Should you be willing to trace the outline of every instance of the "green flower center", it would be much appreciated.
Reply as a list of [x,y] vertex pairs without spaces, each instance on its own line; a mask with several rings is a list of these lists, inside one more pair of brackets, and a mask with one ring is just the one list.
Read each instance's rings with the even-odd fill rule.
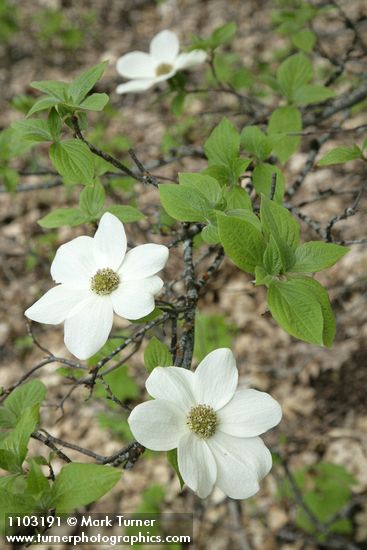
[[163,63],[156,68],[156,76],[159,76],[170,73],[172,71],[173,67],[171,64]]
[[215,434],[218,424],[218,418],[213,408],[207,405],[201,404],[191,408],[188,414],[186,422],[190,430],[196,434],[199,438],[203,439],[207,439]]
[[98,270],[95,275],[91,279],[91,290],[99,295],[107,295],[113,292],[118,286],[120,282],[119,275],[109,268],[104,268]]

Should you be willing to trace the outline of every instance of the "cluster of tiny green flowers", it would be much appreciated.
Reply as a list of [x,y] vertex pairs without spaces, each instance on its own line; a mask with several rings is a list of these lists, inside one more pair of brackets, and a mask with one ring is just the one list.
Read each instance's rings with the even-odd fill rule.
[[120,280],[118,274],[109,268],[105,268],[97,271],[95,275],[91,279],[91,290],[99,295],[107,295],[113,292],[119,286]]
[[186,423],[191,431],[195,433],[198,437],[202,439],[206,439],[213,436],[218,426],[218,418],[213,408],[207,405],[199,404],[198,406],[192,407],[188,414]]

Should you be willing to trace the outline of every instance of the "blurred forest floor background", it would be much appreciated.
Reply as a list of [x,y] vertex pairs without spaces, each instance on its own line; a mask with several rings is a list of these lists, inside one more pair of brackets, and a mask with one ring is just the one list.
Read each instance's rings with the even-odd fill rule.
[[[346,536],[360,548],[367,548],[367,352],[366,245],[355,245],[344,259],[319,279],[330,291],[337,320],[337,337],[332,350],[296,341],[279,328],[266,312],[263,288],[255,288],[250,278],[227,261],[210,283],[199,305],[195,362],[214,347],[231,346],[238,361],[242,385],[269,391],[282,405],[285,417],[279,427],[267,436],[266,443],[283,457],[303,492],[319,495],[320,515],[338,502]],[[277,3],[267,0],[170,0],[163,2],[136,0],[17,0],[0,0],[0,126],[4,128],[23,115],[28,96],[38,95],[28,84],[34,80],[70,80],[79,72],[107,58],[111,62],[97,90],[111,92],[111,101],[104,113],[91,116],[94,121],[87,133],[89,141],[125,160],[130,145],[146,164],[183,145],[200,146],[224,114],[244,126],[245,117],[230,115],[238,110],[236,99],[229,96],[191,97],[183,117],[174,117],[167,101],[156,101],[157,91],[119,97],[113,90],[121,80],[114,69],[118,56],[135,49],[147,50],[152,37],[164,27],[176,31],[184,45],[190,42],[190,32],[204,37],[226,22],[235,21],[239,27],[233,48],[251,71],[261,63],[273,63],[285,47],[285,39],[275,32],[271,19]],[[91,509],[96,512],[128,512],[136,510],[191,511],[195,513],[196,549],[223,549],[296,550],[317,548],[312,529],[300,510],[284,471],[284,465],[276,460],[273,471],[264,481],[259,495],[238,505],[229,502],[219,492],[202,502],[188,490],[180,491],[179,484],[164,455],[146,453],[131,472],[126,470],[115,489]],[[0,306],[1,386],[7,387],[43,358],[29,336],[23,311],[51,286],[49,268],[57,246],[84,232],[79,229],[43,230],[36,222],[53,208],[76,205],[74,188],[54,187],[0,195],[0,222],[3,230],[0,246]],[[37,372],[48,388],[48,406],[42,411],[42,424],[52,435],[108,455],[131,438],[121,413],[104,399],[103,389],[87,402],[88,390],[79,387],[65,403],[63,413],[57,406],[68,391],[68,381],[53,363]],[[357,190],[366,176],[366,164],[355,162],[339,167],[311,170],[297,196],[296,205],[315,198],[304,210],[322,223],[349,205],[350,194],[338,194],[321,203],[318,198],[332,190]],[[148,220],[127,226],[128,237],[139,245],[149,239],[149,220],[157,220],[157,191],[120,178],[111,189],[119,201],[133,195]],[[116,380],[116,393],[131,404],[141,402],[146,375],[142,358],[145,342]],[[315,29],[334,56],[342,56],[350,36],[335,12],[318,20]],[[66,356],[62,327],[38,326],[34,328],[40,341],[57,356]],[[363,201],[358,213],[335,228],[341,239],[365,237],[366,218]],[[299,150],[284,169],[288,186],[294,181],[306,159],[313,135],[305,137]],[[202,170],[206,161],[189,156],[156,170],[159,174],[176,177],[178,171]],[[367,4],[362,0],[340,2],[351,19],[363,19],[359,30],[367,45]],[[47,158],[40,153],[17,167],[25,172],[49,168]],[[346,133],[329,140],[322,153],[336,145],[353,145],[355,136]],[[182,267],[173,252],[163,279],[174,279]],[[347,123],[351,128],[366,123],[365,110],[354,109]],[[30,186],[40,181],[40,177],[21,176],[21,185]],[[33,452],[49,452],[40,443],[32,441]],[[116,332],[124,330],[128,324],[116,319]],[[318,238],[304,225],[304,238]],[[67,451],[74,460],[85,460],[77,453]],[[42,179],[43,183],[56,178],[48,175]],[[152,240],[161,241],[157,233]]]

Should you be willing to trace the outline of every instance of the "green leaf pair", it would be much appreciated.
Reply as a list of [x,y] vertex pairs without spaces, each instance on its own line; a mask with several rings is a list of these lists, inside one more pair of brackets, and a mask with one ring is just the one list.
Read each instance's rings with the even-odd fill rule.
[[204,150],[208,160],[209,167],[206,173],[215,177],[221,185],[236,185],[240,177],[250,163],[250,159],[240,157],[240,148],[241,138],[235,126],[227,119],[223,118],[221,122],[214,128],[204,146]]
[[81,74],[70,84],[64,82],[52,81],[39,81],[30,83],[32,87],[46,94],[37,101],[28,112],[28,117],[37,112],[43,111],[57,106],[65,110],[65,112],[70,114],[78,110],[83,110],[102,111],[109,100],[108,94],[102,93],[95,93],[88,96],[87,95],[96,83],[102,76],[109,62],[105,61],[89,69]]
[[[319,522],[326,526],[328,533],[348,534],[352,532],[353,527],[350,519],[339,518],[339,514],[352,498],[352,488],[356,483],[356,479],[341,465],[325,462],[320,463],[297,470],[293,474],[297,487],[302,493],[305,504]],[[320,542],[325,541],[325,532],[321,536],[303,508],[296,503],[296,523],[298,527],[315,536]],[[294,490],[287,479],[280,487],[280,494],[296,501]]]
[[[258,194],[263,194],[270,196],[272,187],[273,177],[275,177],[275,201],[281,203],[285,192],[285,181],[284,176],[278,167],[265,161],[273,151],[278,155],[281,161],[285,162],[298,146],[301,138],[285,135],[289,132],[298,131],[301,126],[300,112],[294,107],[283,107],[274,112],[268,127],[268,135],[263,132],[256,126],[248,126],[243,129],[241,135],[230,121],[224,118],[212,132],[204,146],[209,166],[204,173],[212,176],[223,186],[237,186],[240,178],[253,161],[255,165],[252,174],[252,182]],[[251,158],[244,158],[240,156],[241,145]]]
[[221,213],[217,214],[220,239],[226,253],[239,268],[256,276],[256,285],[266,285],[268,289],[268,303],[271,314],[281,327],[294,336],[302,340],[319,345],[331,346],[335,332],[335,323],[328,296],[324,288],[307,274],[320,271],[333,265],[349,250],[344,247],[330,243],[314,242],[300,244],[300,227],[289,211],[262,195],[260,214],[260,221],[258,227],[247,220],[238,218]]
[[252,212],[252,207],[250,198],[246,191],[239,187],[232,187],[228,189],[223,189],[215,178],[206,174],[188,173],[180,173],[179,178],[179,185],[173,184],[163,184],[159,186],[161,202],[167,213],[176,220],[188,222],[201,222],[207,225],[202,232],[202,238],[209,244],[219,243],[219,237],[217,227],[217,212],[223,210],[229,212],[234,216],[250,218],[250,223],[257,223],[257,218]]
[[0,478],[1,499],[0,504],[0,527],[2,528],[5,514],[16,513],[42,513],[54,508],[58,513],[69,512],[77,507],[86,505],[98,499],[111,489],[120,478],[121,473],[112,467],[94,464],[85,464],[71,463],[64,466],[51,486],[41,467],[50,464],[43,457],[27,458],[28,468],[24,468],[23,464],[27,456],[27,446],[31,435],[35,430],[39,421],[39,410],[46,393],[46,387],[39,381],[35,380],[22,385],[11,393],[5,400],[0,409],[0,468],[9,472],[9,475]]
[[290,104],[305,105],[322,102],[328,99],[332,98],[336,95],[334,91],[324,86],[310,84],[313,74],[313,68],[310,60],[304,53],[298,53],[289,57],[282,63],[278,69],[276,77],[278,86],[280,91]]
[[42,218],[38,222],[43,228],[58,228],[66,225],[73,227],[86,223],[98,221],[105,212],[110,212],[120,219],[124,223],[129,223],[141,220],[145,217],[138,209],[129,205],[112,205],[103,209],[106,197],[105,191],[101,183],[95,180],[95,183],[84,188],[80,195],[79,208],[61,208],[53,211]]
[[7,397],[0,409],[0,468],[14,474],[22,474],[24,461],[27,455],[29,439],[37,427],[39,420],[39,410],[46,393],[46,388],[40,381],[33,381],[19,387]]
[[359,159],[363,159],[363,150],[356,145],[352,145],[354,146],[348,147],[344,146],[335,148],[331,150],[322,157],[318,162],[318,166],[327,166],[337,164],[342,164],[354,160]]
[[234,38],[237,30],[237,26],[235,22],[230,22],[226,24],[216,28],[213,32],[210,37],[206,39],[202,39],[199,37],[193,35],[191,38],[192,40],[191,49],[196,49],[213,50],[222,45],[230,43]]

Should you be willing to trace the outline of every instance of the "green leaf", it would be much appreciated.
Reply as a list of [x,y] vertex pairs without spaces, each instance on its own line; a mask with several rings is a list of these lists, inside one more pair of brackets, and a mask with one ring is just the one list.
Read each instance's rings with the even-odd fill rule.
[[19,133],[23,139],[28,140],[39,142],[46,141],[52,141],[53,139],[49,130],[47,121],[38,119],[31,119],[16,121],[10,126]]
[[8,192],[11,192],[15,190],[18,184],[19,180],[19,175],[17,171],[7,166],[0,166],[0,178],[3,180],[4,186]]
[[79,105],[88,93],[102,76],[108,64],[108,61],[104,61],[80,74],[72,83],[69,88],[69,93],[72,99],[75,104]]
[[306,105],[314,103],[319,103],[335,97],[336,93],[331,89],[321,85],[314,85],[308,84],[300,87],[294,92],[293,96],[293,100],[296,104],[301,105]]
[[292,41],[295,46],[299,49],[307,53],[312,52],[316,42],[316,36],[314,32],[309,29],[303,29],[292,35]]
[[284,270],[286,273],[293,265],[295,260],[294,255],[294,251],[298,245],[300,237],[300,226],[292,216],[288,210],[279,205],[262,195],[260,214],[261,221],[264,233],[268,237],[272,236],[277,245]]
[[227,185],[234,186],[238,185],[238,180],[246,170],[250,163],[251,163],[251,159],[236,157],[231,160],[227,166],[211,164],[203,173],[214,177],[222,187]]
[[59,140],[61,131],[61,121],[60,117],[55,108],[52,108],[49,113],[47,122],[50,133],[54,141],[55,141]]
[[[27,454],[27,446],[31,435],[36,428],[39,421],[39,411],[40,403],[28,407],[23,410],[14,428],[9,430],[9,432],[0,440],[0,448],[14,455],[13,472],[22,472],[21,468]],[[4,454],[2,458],[4,459]]]
[[179,470],[178,463],[177,453],[177,449],[172,449],[174,450],[167,451],[167,458],[169,463],[176,473],[179,481],[181,490],[183,489],[185,483],[183,479]]
[[45,96],[47,97],[42,97],[33,104],[33,105],[30,109],[27,114],[27,117],[29,117],[33,114],[40,111],[47,110],[54,106],[58,105],[61,101],[57,98]]
[[185,222],[206,222],[210,209],[210,205],[207,199],[199,192],[195,189],[184,185],[168,184],[159,184],[160,199],[162,204],[167,213],[172,217],[177,220]]
[[226,253],[233,262],[241,269],[250,273],[255,273],[255,267],[262,264],[262,259],[265,248],[265,244],[260,231],[255,228],[252,224],[240,218],[232,216],[227,216],[218,212],[217,219],[220,238]]
[[222,198],[222,190],[219,184],[216,179],[210,176],[205,174],[195,173],[179,173],[179,184],[190,188],[198,192],[206,198],[210,206],[211,206],[213,209]]
[[261,160],[266,159],[270,154],[273,148],[273,141],[267,136],[256,126],[247,126],[242,130],[241,137],[241,143],[245,150],[249,153],[251,153]]
[[227,210],[238,209],[247,209],[252,211],[252,202],[250,197],[248,193],[242,188],[238,186],[230,188],[228,192],[224,195],[227,203]]
[[44,475],[37,461],[33,459],[28,459],[29,466],[29,470],[27,478],[27,492],[33,495],[40,495],[45,492],[47,493],[50,489],[49,483],[47,479]]
[[278,69],[277,74],[277,80],[280,88],[283,94],[289,101],[293,100],[295,92],[302,86],[308,83],[311,79],[313,74],[312,65],[309,59],[302,53],[298,53],[289,57],[284,61],[282,63]]
[[80,199],[79,203],[80,209],[84,215],[88,217],[93,219],[97,218],[101,211],[103,207],[106,198],[106,194],[104,188],[99,182],[95,182],[93,186],[88,186],[84,188],[80,195]]
[[195,337],[194,356],[199,362],[212,351],[218,348],[231,348],[233,343],[233,338],[236,328],[234,325],[229,324],[225,316],[218,314],[206,314],[197,312],[195,320]]
[[220,45],[228,43],[232,41],[237,31],[237,27],[235,22],[230,22],[226,24],[215,29],[211,36],[211,44],[214,49]]
[[124,223],[130,223],[139,221],[145,219],[145,215],[136,208],[129,205],[110,205],[105,211],[111,213],[117,217],[121,221]]
[[235,73],[236,54],[230,53],[219,53],[217,51],[213,57],[213,63],[216,79],[224,83],[229,83],[233,74]]
[[331,243],[327,243],[316,241],[310,241],[298,247],[295,252],[295,263],[292,267],[292,272],[305,273],[317,272],[332,266],[344,256],[349,251],[346,247]]
[[145,366],[149,373],[156,367],[159,366],[164,367],[173,365],[172,355],[166,345],[157,338],[154,335],[150,340],[145,350],[144,355],[144,360]]
[[17,474],[21,473],[21,465],[19,465],[18,457],[17,457],[16,453],[10,450],[4,449],[1,448],[1,442],[0,444],[0,469],[13,473]]
[[256,230],[260,231],[261,233],[262,229],[261,223],[258,217],[251,211],[247,209],[233,209],[225,211],[227,216],[237,217],[246,221],[254,226]]
[[338,147],[331,150],[322,157],[318,163],[318,166],[325,166],[344,163],[349,161],[358,159],[363,158],[362,151],[357,145],[354,145],[350,147]]
[[64,82],[54,81],[35,81],[30,83],[30,86],[52,97],[57,99],[62,102],[66,102],[68,95],[69,84]]
[[270,198],[272,188],[273,174],[275,174],[276,182],[274,201],[282,205],[285,188],[285,179],[283,173],[277,166],[266,163],[259,163],[252,172],[252,181],[258,195],[264,194],[266,196]]
[[210,223],[206,226],[203,229],[200,235],[204,241],[205,242],[209,244],[218,244],[220,241],[218,230],[218,229],[215,225]]
[[204,150],[210,165],[212,164],[230,167],[233,159],[239,156],[240,142],[240,135],[235,127],[227,118],[223,118],[221,122],[214,128],[204,146]]
[[297,279],[291,279],[287,281],[274,281],[270,284],[267,298],[270,311],[273,317],[284,330],[293,336],[307,342],[319,345],[323,345],[323,329],[324,323],[322,309],[317,299],[311,290],[307,289],[302,282]]
[[57,228],[65,226],[75,227],[88,221],[86,214],[80,210],[76,208],[60,208],[62,209],[57,209],[48,214],[39,220],[38,219],[38,224],[42,227],[50,229],[53,228]]
[[[115,167],[108,162],[102,158],[96,155],[93,155],[94,166],[94,170],[95,176],[99,176],[103,175],[108,172],[116,172],[117,170]],[[113,183],[117,182],[114,178]]]
[[322,336],[324,345],[330,348],[332,347],[336,329],[335,320],[328,295],[328,293],[320,283],[311,277],[302,276],[304,277],[297,277],[297,281],[299,286],[303,285],[304,289],[315,297],[321,308],[323,319],[323,331]]
[[[140,393],[139,388],[134,379],[129,374],[127,365],[123,365],[107,374],[101,373],[105,382],[107,383],[114,396],[121,401],[137,399]],[[101,382],[97,381],[98,388],[96,395],[104,398],[104,399],[108,398],[108,394],[105,388]],[[106,401],[113,407],[116,406],[112,401]],[[107,357],[109,353],[105,351],[102,356]],[[115,343],[110,348],[115,349],[116,345]],[[97,364],[95,362],[91,364]]]
[[270,236],[269,242],[264,253],[263,260],[263,265],[267,274],[270,275],[277,275],[281,272],[282,268],[282,264],[279,249],[275,240],[271,234]]
[[21,155],[24,153],[35,144],[24,139],[20,132],[16,131],[14,128],[10,127],[0,132],[0,160],[8,161]]
[[92,154],[86,144],[76,139],[68,139],[51,145],[49,153],[52,162],[57,171],[64,177],[67,183],[78,183],[89,184],[93,183],[94,175],[94,167]]
[[202,174],[208,175],[216,179],[221,186],[231,185],[231,170],[226,166],[220,165],[216,165],[212,164],[202,172]]
[[108,102],[109,100],[109,96],[105,93],[95,93],[88,96],[81,104],[80,102],[80,107],[87,110],[96,111],[102,111]]
[[293,106],[284,106],[273,111],[269,120],[268,129],[268,135],[274,135],[281,134],[281,138],[274,144],[273,151],[279,159],[281,163],[285,163],[298,148],[301,140],[300,136],[292,136],[286,135],[287,133],[298,132],[302,131],[302,118],[299,109]]
[[[4,530],[5,524],[4,522],[6,515],[15,514],[23,515],[30,514],[35,510],[36,504],[33,498],[29,495],[22,493],[15,493],[11,490],[1,488],[0,511],[0,532]],[[6,479],[5,477],[0,479]]]
[[267,273],[267,271],[261,266],[257,266],[255,269],[255,285],[257,286],[264,285],[268,286],[273,279],[273,277]]
[[11,415],[13,419],[13,423],[7,427],[15,426],[15,424],[21,416],[25,409],[34,405],[39,405],[44,400],[46,393],[46,388],[44,384],[38,380],[34,380],[21,385],[15,389],[6,399],[3,406]]
[[84,506],[99,499],[110,490],[119,480],[121,476],[120,471],[109,466],[83,463],[71,463],[64,466],[56,479],[52,488],[52,507],[56,508],[57,513],[66,513],[79,507]]

